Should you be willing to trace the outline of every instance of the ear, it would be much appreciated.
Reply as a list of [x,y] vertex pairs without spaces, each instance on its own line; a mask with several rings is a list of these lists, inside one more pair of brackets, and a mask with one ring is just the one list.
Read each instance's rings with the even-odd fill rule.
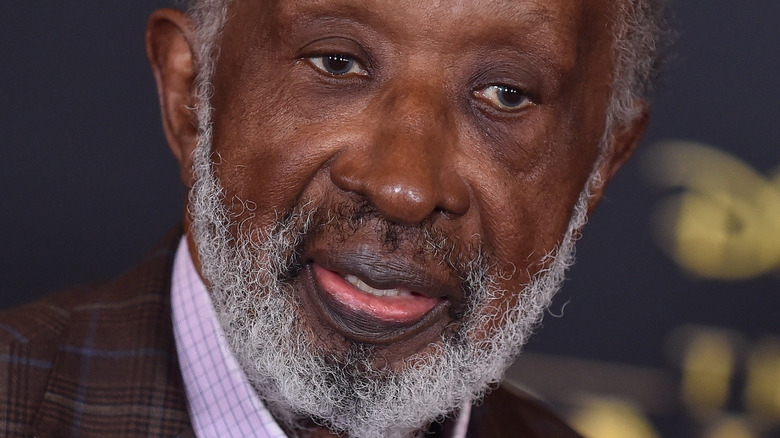
[[193,109],[195,105],[194,88],[195,71],[194,62],[193,27],[191,21],[183,12],[172,9],[161,9],[154,12],[148,21],[145,36],[146,52],[155,77],[161,111],[163,127],[169,147],[180,164],[180,176],[185,185],[191,186],[193,181],[192,162],[192,154],[197,141],[197,119]]
[[609,143],[604,151],[605,155],[602,160],[599,170],[601,180],[599,186],[593,188],[589,202],[588,209],[589,215],[602,197],[605,187],[635,150],[645,131],[649,120],[649,107],[647,103],[643,101],[638,104],[641,106],[641,111],[638,117],[628,124],[617,126],[614,131]]

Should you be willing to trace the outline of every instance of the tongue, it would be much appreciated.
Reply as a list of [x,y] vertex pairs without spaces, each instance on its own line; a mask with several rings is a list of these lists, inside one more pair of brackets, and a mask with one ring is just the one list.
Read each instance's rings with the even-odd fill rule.
[[382,320],[396,322],[411,323],[420,319],[437,304],[438,300],[417,294],[379,297],[359,290],[337,273],[324,268],[313,262],[313,269],[316,280],[321,290],[328,294],[332,298],[347,308],[357,312],[368,314]]

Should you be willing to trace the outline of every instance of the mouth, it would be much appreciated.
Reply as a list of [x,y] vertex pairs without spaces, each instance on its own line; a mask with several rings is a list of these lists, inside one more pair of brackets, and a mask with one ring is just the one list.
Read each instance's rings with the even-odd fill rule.
[[422,272],[417,263],[408,263],[402,259],[383,260],[359,250],[349,254],[341,254],[337,257],[316,257],[306,265],[307,292],[321,320],[341,335],[352,340],[376,344],[393,343],[410,337],[439,323],[446,324],[449,315],[448,311],[461,295],[459,287],[449,287],[446,282],[437,280]]

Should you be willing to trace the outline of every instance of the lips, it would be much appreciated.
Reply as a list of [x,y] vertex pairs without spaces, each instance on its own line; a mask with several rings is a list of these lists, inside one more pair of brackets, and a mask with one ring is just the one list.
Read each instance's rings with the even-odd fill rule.
[[441,299],[431,298],[415,293],[404,287],[385,289],[373,288],[353,274],[341,275],[313,263],[312,270],[316,281],[320,289],[332,300],[336,302],[345,310],[355,313],[362,313],[369,317],[377,319],[388,324],[409,325],[418,321],[435,306]]
[[460,288],[455,284],[449,284],[451,276],[443,273],[440,264],[426,269],[418,263],[399,256],[383,257],[369,248],[360,247],[347,251],[315,252],[307,265],[307,292],[322,321],[347,338],[358,341],[379,344],[395,342],[412,336],[438,323],[446,323],[449,307],[461,300]]

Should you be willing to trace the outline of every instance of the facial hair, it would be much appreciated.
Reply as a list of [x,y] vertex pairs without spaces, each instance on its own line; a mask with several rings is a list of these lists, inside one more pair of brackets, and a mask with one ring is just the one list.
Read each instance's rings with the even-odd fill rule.
[[[213,306],[230,347],[257,393],[278,420],[294,431],[300,431],[311,420],[336,432],[355,437],[390,437],[413,436],[430,423],[481,397],[488,388],[497,383],[538,324],[563,280],[565,270],[573,261],[575,234],[585,221],[587,194],[581,196],[567,232],[558,248],[543,259],[545,268],[520,290],[511,292],[519,297],[516,306],[507,310],[498,309],[490,300],[509,293],[499,288],[499,274],[491,273],[491,264],[481,250],[473,251],[470,259],[457,262],[467,291],[467,303],[457,332],[442,336],[439,342],[408,358],[400,371],[380,370],[373,365],[370,345],[356,344],[345,354],[337,355],[316,345],[307,329],[291,280],[300,269],[299,252],[310,233],[321,225],[317,211],[308,205],[298,206],[285,213],[270,228],[262,229],[235,223],[237,213],[226,208],[224,190],[216,179],[210,153],[210,145],[201,138],[194,157],[197,179],[191,192],[190,211],[193,221],[193,237],[198,248],[203,275],[209,281]],[[499,327],[483,340],[474,335],[497,321]],[[328,210],[328,221],[343,221]],[[433,253],[425,257],[442,257]]]
[[[193,167],[195,182],[190,192],[191,233],[198,249],[203,275],[209,284],[212,302],[229,346],[257,393],[276,418],[295,434],[312,421],[353,437],[396,437],[416,435],[431,422],[477,400],[490,386],[495,386],[540,321],[563,280],[565,271],[573,262],[575,240],[586,219],[590,191],[599,185],[598,161],[576,204],[567,230],[558,247],[541,259],[543,268],[527,284],[515,291],[500,290],[501,271],[491,271],[491,257],[479,248],[460,252],[472,256],[467,260],[453,260],[436,249],[425,256],[431,259],[438,258],[460,272],[469,298],[456,333],[442,335],[441,341],[408,359],[400,372],[377,370],[371,360],[371,347],[357,343],[344,355],[335,355],[314,344],[306,329],[291,281],[300,268],[297,256],[308,235],[321,225],[313,206],[300,205],[287,212],[277,212],[278,222],[263,230],[235,222],[239,212],[226,208],[225,192],[217,180],[211,156],[212,133],[210,96],[213,88],[209,80],[213,72],[217,38],[226,15],[226,7],[197,11],[198,57],[201,61],[196,80],[198,138]],[[520,298],[512,309],[497,309],[490,300],[511,292]],[[475,334],[493,323],[499,325],[487,339]],[[237,202],[244,211],[257,208],[252,202]],[[602,139],[601,151],[609,138],[609,125]],[[441,248],[434,237],[432,247]],[[320,210],[320,217],[331,213]]]

